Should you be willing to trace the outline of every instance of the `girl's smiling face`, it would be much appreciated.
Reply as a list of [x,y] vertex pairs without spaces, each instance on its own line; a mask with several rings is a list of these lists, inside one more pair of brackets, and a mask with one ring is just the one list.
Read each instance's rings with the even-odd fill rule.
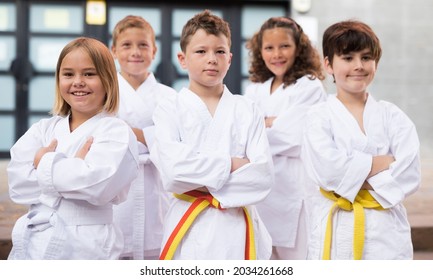
[[275,75],[275,79],[282,82],[285,74],[293,65],[295,61],[297,48],[293,37],[292,30],[286,28],[278,27],[276,28],[268,29],[263,32],[262,41],[261,54],[267,68]]
[[61,64],[59,74],[59,87],[61,95],[70,106],[72,115],[88,119],[92,117],[101,111],[104,105],[106,94],[103,84],[89,55],[81,49],[75,49],[65,56]]

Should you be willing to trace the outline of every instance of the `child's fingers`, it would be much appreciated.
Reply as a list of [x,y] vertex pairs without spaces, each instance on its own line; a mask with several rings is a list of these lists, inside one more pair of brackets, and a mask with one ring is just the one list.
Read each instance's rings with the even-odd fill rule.
[[49,145],[47,146],[47,150],[51,152],[55,151],[56,148],[58,143],[57,139],[53,139]]
[[86,151],[89,151],[91,146],[93,142],[93,138],[91,135],[86,141],[83,146],[82,149]]
[[93,137],[89,137],[83,145],[77,152],[75,157],[83,159],[85,158],[87,154],[90,149],[93,142]]

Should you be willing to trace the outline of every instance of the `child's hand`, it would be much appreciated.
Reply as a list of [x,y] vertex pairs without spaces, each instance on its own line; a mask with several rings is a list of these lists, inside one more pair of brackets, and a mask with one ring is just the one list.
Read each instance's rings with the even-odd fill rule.
[[137,141],[141,142],[142,143],[147,147],[147,145],[145,137],[143,133],[143,130],[139,128],[137,128],[131,127],[131,128],[137,139]]
[[250,162],[248,158],[242,158],[232,157],[231,160],[231,173],[235,171],[246,164],[250,163]]
[[46,147],[43,147],[38,150],[35,155],[33,164],[36,170],[38,166],[38,165],[40,161],[43,156],[44,155],[49,152],[54,152],[57,146],[57,142],[58,143],[56,139],[53,139],[50,144]]
[[391,155],[381,155],[379,156],[374,156],[373,158],[371,170],[367,178],[369,178],[381,172],[382,171],[389,169],[389,167],[395,160],[395,158]]
[[265,127],[268,128],[272,127],[273,123],[276,118],[275,116],[270,116],[272,117],[265,117]]
[[361,188],[363,190],[374,190],[370,184],[366,181],[365,180]]
[[83,145],[77,152],[75,156],[76,158],[80,158],[84,160],[85,157],[90,149],[93,142],[93,138],[92,136],[87,139],[87,140]]
[[202,187],[196,189],[196,190],[204,193],[209,193],[209,190],[204,186]]

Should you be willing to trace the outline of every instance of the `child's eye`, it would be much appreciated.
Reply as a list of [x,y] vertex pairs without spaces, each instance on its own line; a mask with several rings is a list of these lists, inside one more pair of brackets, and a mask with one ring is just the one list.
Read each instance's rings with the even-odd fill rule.
[[203,50],[197,50],[196,53],[199,53],[202,54],[206,52]]
[[227,52],[223,50],[218,50],[217,53],[220,54],[224,54]]
[[74,75],[73,74],[69,72],[63,72],[62,75],[66,77],[70,77]]
[[95,72],[88,72],[84,73],[85,74],[83,75],[88,77],[97,75],[97,73]]

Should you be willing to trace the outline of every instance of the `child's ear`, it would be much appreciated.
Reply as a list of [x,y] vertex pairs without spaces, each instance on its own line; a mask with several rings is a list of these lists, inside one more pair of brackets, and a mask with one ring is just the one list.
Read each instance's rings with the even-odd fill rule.
[[325,57],[324,60],[324,67],[327,73],[331,75],[335,74],[333,73],[333,69],[328,57]]
[[153,51],[152,60],[154,60],[157,52],[158,50],[156,45],[154,45]]
[[111,50],[112,56],[115,58],[113,59],[117,59],[116,54],[116,49],[114,45],[111,46]]
[[185,59],[185,54],[183,52],[179,52],[177,55],[180,66],[184,69],[187,69],[187,67]]
[[232,59],[233,54],[231,53],[228,55],[230,56],[229,59],[229,65],[231,65]]

